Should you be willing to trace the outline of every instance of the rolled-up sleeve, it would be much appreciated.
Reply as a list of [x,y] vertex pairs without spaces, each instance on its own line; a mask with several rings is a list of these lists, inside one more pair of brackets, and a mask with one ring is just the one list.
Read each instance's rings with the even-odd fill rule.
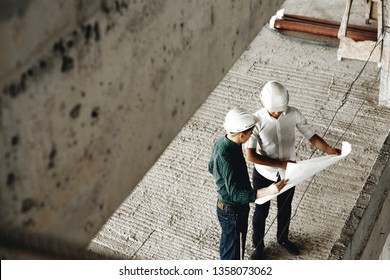
[[315,132],[313,128],[308,124],[306,119],[300,111],[296,110],[296,126],[299,132],[307,139],[309,139],[314,136]]
[[258,127],[256,126],[253,131],[253,132],[248,140],[245,144],[245,148],[250,149],[252,148],[255,149],[257,148],[257,145],[259,141],[258,137],[259,133],[258,131]]

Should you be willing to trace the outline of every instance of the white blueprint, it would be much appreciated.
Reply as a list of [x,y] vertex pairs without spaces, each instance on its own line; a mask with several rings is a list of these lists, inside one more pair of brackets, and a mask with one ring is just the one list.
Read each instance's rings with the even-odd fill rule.
[[311,177],[342,159],[346,156],[351,152],[351,145],[347,142],[342,142],[342,152],[340,156],[330,155],[324,156],[302,161],[295,163],[288,163],[285,174],[285,178],[290,180],[289,181],[286,186],[276,195],[271,195],[260,198],[255,201],[256,204],[262,204],[274,198],[278,195],[286,191],[292,187],[298,184]]

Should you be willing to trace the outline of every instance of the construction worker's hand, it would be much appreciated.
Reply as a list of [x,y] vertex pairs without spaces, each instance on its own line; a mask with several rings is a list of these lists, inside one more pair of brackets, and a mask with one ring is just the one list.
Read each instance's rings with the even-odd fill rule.
[[270,191],[272,194],[276,194],[280,192],[280,190],[284,188],[289,180],[288,179],[284,179],[280,181],[269,186],[270,190]]
[[326,151],[327,154],[330,155],[341,155],[341,150],[330,146]]
[[288,181],[288,179],[284,179],[276,183],[274,183],[269,186],[265,188],[258,189],[256,193],[256,199],[269,195],[273,195],[279,193],[282,188],[285,187]]

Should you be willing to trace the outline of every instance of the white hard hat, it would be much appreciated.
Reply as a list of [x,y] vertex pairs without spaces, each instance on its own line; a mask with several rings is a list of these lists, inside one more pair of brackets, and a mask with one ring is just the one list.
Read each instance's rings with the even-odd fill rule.
[[224,127],[227,132],[232,133],[237,133],[242,132],[254,126],[259,120],[257,117],[251,114],[240,108],[236,108],[232,109],[226,114],[225,118]]
[[266,83],[262,90],[260,94],[260,98],[261,102],[266,109],[270,112],[278,112],[285,111],[287,108],[289,100],[289,95],[286,89],[281,83],[275,81],[271,81]]

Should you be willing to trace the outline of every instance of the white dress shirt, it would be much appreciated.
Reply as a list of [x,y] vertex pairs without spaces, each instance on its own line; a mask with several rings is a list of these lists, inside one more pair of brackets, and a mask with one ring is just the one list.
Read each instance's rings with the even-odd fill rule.
[[[307,122],[305,118],[299,110],[294,107],[289,107],[276,119],[271,116],[265,108],[259,109],[254,115],[258,117],[260,120],[256,125],[250,138],[246,144],[246,148],[252,148],[256,149],[256,152],[269,158],[281,160],[296,160],[295,141],[295,126],[305,138],[309,139],[316,133]],[[255,164],[256,170],[263,176],[272,181],[276,181],[279,174],[283,180],[285,171],[284,169],[263,165]]]

